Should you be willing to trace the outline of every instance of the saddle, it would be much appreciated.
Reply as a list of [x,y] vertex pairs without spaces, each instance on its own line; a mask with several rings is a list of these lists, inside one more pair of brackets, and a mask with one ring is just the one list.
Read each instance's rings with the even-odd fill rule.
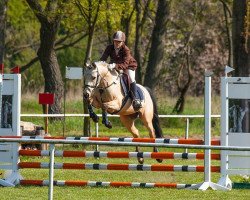
[[[125,105],[128,99],[131,98],[132,100],[132,95],[130,91],[130,88],[127,74],[123,73],[121,74],[120,75],[120,81],[123,93],[125,97],[124,98],[122,101],[122,105],[120,109],[120,110],[117,111],[112,113],[112,114],[116,114],[122,110],[122,109]],[[139,101],[143,101],[145,98],[143,93],[140,87],[139,88],[137,84],[136,87],[136,98],[139,99],[141,100]]]
[[[125,98],[127,97],[125,96],[129,96],[129,98],[132,98],[132,93],[131,95],[130,88],[128,79],[128,75],[123,73],[122,75],[121,73],[121,77],[120,80],[122,88]],[[141,100],[139,101],[143,101],[144,99],[144,95],[140,87],[138,87],[137,83],[136,86],[136,98],[139,99]]]

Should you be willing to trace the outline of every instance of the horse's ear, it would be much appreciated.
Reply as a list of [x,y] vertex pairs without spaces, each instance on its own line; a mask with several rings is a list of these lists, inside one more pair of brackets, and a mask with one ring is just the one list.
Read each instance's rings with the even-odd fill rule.
[[91,64],[94,69],[97,67],[95,62],[91,62],[93,63]]
[[88,68],[92,65],[90,63],[86,62],[85,65],[85,67],[89,67]]

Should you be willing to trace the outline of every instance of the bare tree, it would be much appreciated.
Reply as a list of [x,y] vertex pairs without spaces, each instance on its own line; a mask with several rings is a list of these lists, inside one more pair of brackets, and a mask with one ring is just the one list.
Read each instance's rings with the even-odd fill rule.
[[1,0],[0,3],[0,64],[3,63],[4,63],[4,59],[5,45],[5,36],[6,20],[6,16],[7,4],[8,0]]
[[164,57],[165,39],[165,35],[167,30],[167,26],[168,18],[170,11],[170,4],[171,0],[159,0],[158,3],[157,11],[155,20],[155,24],[152,35],[152,40],[150,52],[149,54],[148,63],[145,76],[144,84],[154,90],[158,82],[158,77],[159,77],[162,64]]

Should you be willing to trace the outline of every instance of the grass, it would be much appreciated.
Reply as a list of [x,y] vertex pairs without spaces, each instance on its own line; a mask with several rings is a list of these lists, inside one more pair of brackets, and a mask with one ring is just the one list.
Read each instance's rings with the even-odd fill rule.
[[[195,190],[182,190],[159,188],[145,189],[147,188],[134,188],[80,187],[60,187],[56,186],[54,189],[54,199],[62,200],[95,199],[118,199],[122,200],[133,199],[209,199],[231,199],[242,200],[250,198],[250,191],[246,189],[233,190],[228,192],[216,191],[209,190],[204,192]],[[199,183],[203,181],[203,173],[185,172],[179,172],[121,171],[77,170],[55,170],[55,180],[81,180],[104,181],[153,182],[194,183]],[[48,198],[48,187],[18,186],[14,188],[0,188],[0,200],[6,200],[10,199],[27,200],[31,199],[42,200]],[[176,138],[184,136],[185,128],[186,123],[184,119],[161,119],[161,124],[163,128],[165,137],[169,137]],[[89,158],[56,158],[56,162],[93,163],[133,163],[137,164],[137,159],[109,159],[103,158],[99,159]],[[113,125],[113,129],[108,130],[100,124],[100,136],[117,137],[131,137],[124,127],[121,126],[118,118],[111,118]],[[65,136],[77,136],[82,135],[82,118],[66,118],[66,127]],[[186,108],[183,114],[203,114],[203,98],[188,97],[186,104]],[[26,179],[48,179],[48,169],[21,169],[22,176]],[[22,103],[22,113],[42,113],[42,109],[34,99],[26,98]],[[190,137],[203,137],[203,119],[190,119]],[[159,114],[170,114],[176,100],[168,98],[165,99],[161,98],[157,100],[160,101]],[[49,125],[49,131],[52,136],[58,136],[63,134],[63,122],[59,121],[55,121]],[[74,101],[70,100],[66,107],[66,113],[81,113],[82,108],[82,104],[80,100]],[[164,160],[163,164],[176,165],[203,165],[203,161],[181,160]],[[95,146],[67,145],[57,145],[55,149],[72,150],[94,150]],[[115,147],[101,146],[99,150],[108,151],[134,151],[133,147]],[[47,162],[50,160],[45,157],[22,157],[21,161],[28,161]],[[219,136],[219,119],[213,119],[213,136]],[[36,124],[43,125],[43,119],[39,118],[28,118],[26,117],[21,119],[25,121],[30,121]],[[214,98],[213,114],[219,114],[218,104],[219,98]],[[136,121],[142,137],[147,137],[147,133],[144,129],[139,121]],[[246,181],[240,176],[231,176],[232,180],[238,182],[242,182]],[[219,173],[212,173],[212,181],[217,182],[219,179]],[[160,149],[160,151],[168,151],[183,152],[183,149]],[[145,159],[145,164],[156,164],[156,160]],[[151,151],[151,148],[141,148],[142,151]],[[219,165],[219,161],[213,161],[212,165]],[[197,150],[191,152],[203,152]],[[92,131],[94,134],[94,127]]]
[[[82,134],[83,124],[83,119],[80,117],[67,117],[64,125],[64,121],[55,121],[49,124],[49,132],[54,135],[52,136],[61,135],[69,136]],[[186,119],[182,118],[178,119],[174,118],[161,118],[160,120],[163,131],[165,137],[184,137],[185,132],[186,128]],[[113,125],[113,129],[109,130],[100,123],[99,128],[100,136],[128,136],[128,132],[125,128],[121,126],[119,119],[115,117],[109,117]],[[195,115],[204,113],[203,108],[203,104],[204,98],[187,97],[185,109],[183,114]],[[35,99],[24,97],[25,101],[22,101],[22,113],[42,113],[42,108]],[[201,137],[203,136],[204,128],[204,120],[201,118],[197,118],[195,119],[190,119],[190,124],[189,129],[190,137],[198,136]],[[159,114],[171,114],[173,106],[174,106],[176,99],[170,98],[162,97],[158,99]],[[81,98],[72,99],[66,100],[66,113],[82,113],[83,108]],[[219,126],[220,122],[219,119],[212,119],[212,131],[215,136],[219,136]],[[38,125],[43,125],[44,123],[42,118],[26,117],[22,117],[22,121],[31,121]],[[142,137],[146,137],[148,135],[147,132],[140,121],[137,119],[136,124],[140,132]],[[220,113],[218,106],[219,97],[215,97],[213,100],[212,113],[216,114]],[[94,136],[94,127],[96,126],[92,123],[91,127],[91,131]],[[65,125],[65,131],[63,134],[63,127]],[[95,111],[100,112],[99,109]]]

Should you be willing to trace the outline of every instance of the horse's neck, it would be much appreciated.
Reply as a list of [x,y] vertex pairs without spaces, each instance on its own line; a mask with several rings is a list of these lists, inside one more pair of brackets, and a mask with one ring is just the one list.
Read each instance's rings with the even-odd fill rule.
[[102,99],[102,101],[106,102],[111,101],[113,101],[115,99],[123,99],[124,96],[123,95],[121,88],[120,78],[122,78],[117,74],[112,74],[109,72],[107,72],[111,74],[106,75],[105,80],[104,79],[100,86],[102,87],[100,88],[107,88],[103,91],[102,91],[100,95]]

